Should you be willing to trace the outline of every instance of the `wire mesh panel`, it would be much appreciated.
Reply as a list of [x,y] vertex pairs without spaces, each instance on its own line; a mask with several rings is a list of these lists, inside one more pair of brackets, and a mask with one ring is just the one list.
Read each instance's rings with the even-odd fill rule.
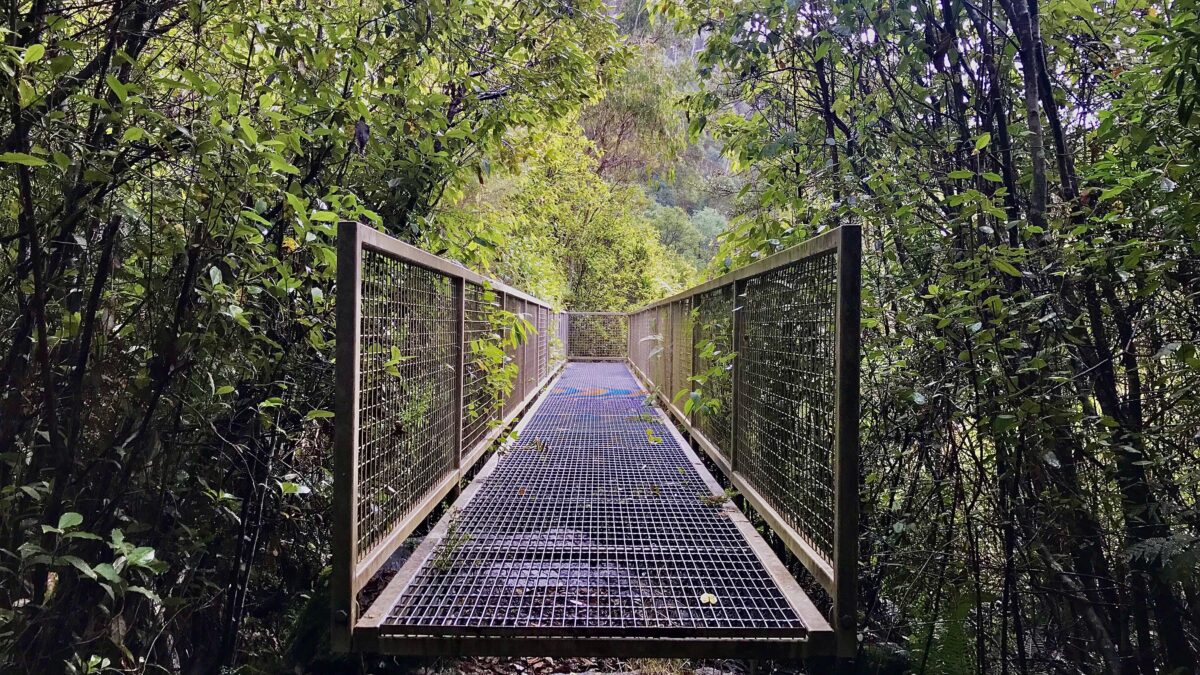
[[[701,410],[690,419],[680,412],[676,415],[814,576],[833,596],[840,651],[853,650],[857,520],[859,304],[861,243],[857,226],[829,231],[792,248],[632,314],[629,359],[650,383],[659,387],[665,399],[684,387],[688,367],[699,377]],[[664,350],[642,348],[645,343],[667,345]],[[696,314],[684,314],[690,300]],[[689,328],[683,316],[695,321]]]
[[732,373],[733,307],[733,285],[725,285],[697,296],[694,361],[698,372],[704,375],[704,382],[698,385],[705,403],[696,415],[696,424],[703,434],[711,441],[727,460],[731,457],[733,389]]
[[536,307],[537,317],[537,344],[538,356],[537,379],[539,381],[547,374],[549,365],[549,345],[550,341],[549,320],[549,311],[546,307]]
[[711,491],[623,364],[573,363],[524,428],[518,444],[503,456],[465,507],[452,520],[437,549],[425,560],[391,609],[382,629],[406,634],[479,635],[533,628],[538,636],[731,635],[762,638],[804,636],[806,626],[720,502],[710,500]]
[[785,520],[827,559],[833,559],[833,466],[835,371],[836,252],[830,251],[747,280],[742,308],[744,325],[738,351],[740,381],[738,391],[739,418],[737,454],[738,468]]
[[645,310],[630,316],[630,333],[628,342],[629,356],[630,360],[644,376],[649,372],[650,355],[653,349],[652,310]]
[[362,335],[357,482],[358,498],[358,553],[366,553],[386,536],[403,516],[454,466],[456,453],[454,429],[457,419],[454,396],[458,348],[456,298],[450,278],[381,253],[366,251],[363,255],[362,278]]
[[499,308],[499,300],[495,292],[478,284],[468,282],[466,286],[466,297],[464,302],[466,355],[464,360],[463,391],[464,416],[462,437],[462,451],[466,453],[482,442],[489,429],[500,418],[501,406],[488,382],[487,370],[493,359],[487,354],[491,350],[500,349],[499,337],[490,320],[491,313]]
[[[515,410],[524,398],[523,388],[524,346],[508,346],[507,351],[508,358],[517,366],[518,373],[514,380],[514,385],[507,398],[504,405],[504,411],[506,415]],[[504,308],[507,312],[520,316],[523,311],[523,303],[521,299],[507,294],[504,299]]]
[[526,396],[532,392],[536,391],[538,378],[538,351],[537,316],[536,305],[525,300],[522,306],[522,317],[527,323],[527,338],[523,348],[523,360],[521,368],[523,383],[522,396]]
[[500,324],[501,292],[526,314],[545,322],[549,309],[545,303],[357,223],[339,225],[338,265],[337,374],[334,492],[334,568],[333,591],[334,642],[345,649],[358,610],[355,596],[403,540],[457,483],[467,464],[476,460],[500,432],[503,378],[493,376],[516,368],[516,396],[509,398],[508,409],[515,413],[553,374],[544,360],[546,338],[504,354]]
[[550,319],[549,338],[549,359],[552,369],[566,360],[566,345],[567,335],[566,314],[562,312],[551,313]]
[[568,358],[573,359],[625,359],[627,352],[628,318],[625,314],[608,313],[569,312],[568,317]]
[[691,312],[692,298],[686,298],[671,304],[671,340],[670,355],[671,371],[670,384],[665,393],[682,409],[684,398],[679,397],[679,393],[692,390],[693,384],[690,379],[692,375],[694,327]]
[[666,342],[669,329],[669,306],[661,305],[653,310],[652,333],[650,341],[652,345],[652,350],[650,354],[649,372],[652,382],[662,389],[667,385],[666,379],[667,367],[666,368],[668,346]]

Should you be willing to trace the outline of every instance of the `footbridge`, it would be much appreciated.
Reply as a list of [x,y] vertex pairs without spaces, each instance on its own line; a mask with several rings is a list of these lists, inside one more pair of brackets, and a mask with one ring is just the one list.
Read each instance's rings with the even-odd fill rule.
[[[839,227],[722,277],[629,313],[558,312],[544,301],[353,222],[339,226],[333,609],[334,646],[357,651],[418,655],[539,655],[779,658],[852,655],[855,645],[858,480],[860,240],[858,227]],[[821,591],[812,599],[779,556],[798,559]],[[783,547],[775,552],[754,525],[773,532]]]

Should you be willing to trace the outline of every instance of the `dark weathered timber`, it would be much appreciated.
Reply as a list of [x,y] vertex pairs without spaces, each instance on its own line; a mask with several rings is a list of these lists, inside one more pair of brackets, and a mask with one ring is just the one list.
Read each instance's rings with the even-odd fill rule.
[[[859,400],[861,235],[858,226],[843,226],[691,289],[630,312],[630,365],[648,389],[680,388],[641,344],[647,340],[656,345],[677,330],[678,306],[725,291],[732,297],[732,349],[735,354],[727,384],[733,391],[728,410],[719,411],[729,424],[703,423],[670,403],[676,392],[659,391],[663,406],[724,474],[833,598],[839,656],[853,656],[855,644],[859,471]],[[693,372],[699,371],[699,323],[693,347]],[[718,439],[707,436],[701,426],[722,431]],[[664,326],[662,309],[667,308],[668,325]],[[712,392],[713,381],[703,386]]]
[[[462,437],[465,420],[464,373],[470,348],[465,329],[466,284],[491,290],[502,308],[507,299],[519,304],[517,312],[528,315],[529,308],[553,311],[546,302],[355,222],[342,222],[338,234],[337,371],[335,385],[333,572],[331,583],[332,636],[335,649],[352,648],[352,628],[361,617],[356,596],[406,538],[456,488],[472,466],[554,375],[561,363],[529,379],[526,352],[538,353],[549,340],[548,333],[532,333],[528,342],[516,348],[519,369],[515,394],[502,410],[489,411],[491,430],[466,448]],[[413,368],[410,354],[402,353],[396,367],[404,372],[393,379],[379,377],[380,360],[393,350],[425,349],[435,337],[450,342],[423,370]],[[428,456],[397,456],[392,450],[421,435],[430,442],[418,446],[434,453]],[[368,466],[376,470],[374,500],[363,502],[363,479]],[[379,477],[404,476],[417,488],[410,493],[399,478],[389,489],[378,489]],[[388,313],[364,316],[364,297]],[[444,293],[445,308],[429,304],[433,293]],[[369,458],[362,457],[364,433],[371,438]],[[384,269],[385,277],[367,279],[369,270]],[[429,399],[445,403],[440,409],[429,409]],[[379,510],[386,509],[387,518],[378,518]],[[411,392],[414,382],[425,387]]]
[[837,280],[838,305],[836,319],[837,359],[835,379],[837,383],[835,438],[835,535],[833,557],[835,589],[832,595],[834,600],[833,621],[837,634],[838,654],[844,657],[853,655],[856,648],[857,620],[857,566],[858,556],[860,372],[861,290],[861,229],[857,226],[844,226],[839,229]]

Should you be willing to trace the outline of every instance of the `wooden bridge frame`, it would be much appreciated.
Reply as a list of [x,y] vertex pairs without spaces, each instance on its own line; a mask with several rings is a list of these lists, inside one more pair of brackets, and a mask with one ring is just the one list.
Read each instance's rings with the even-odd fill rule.
[[[443,500],[457,491],[462,480],[496,439],[520,415],[561,368],[563,362],[554,363],[535,386],[529,386],[525,366],[533,360],[529,341],[509,355],[518,363],[519,374],[508,402],[504,405],[502,419],[472,448],[461,447],[464,420],[463,387],[465,344],[465,288],[468,283],[483,285],[498,295],[501,308],[514,300],[524,311],[533,306],[551,310],[549,303],[457,264],[400,241],[364,224],[341,222],[338,234],[336,383],[334,458],[334,517],[332,543],[331,605],[333,614],[332,644],[336,650],[350,650],[353,627],[361,617],[356,596],[402,544]],[[457,451],[454,469],[445,475],[368,555],[359,555],[357,530],[359,445],[360,362],[362,309],[362,273],[364,252],[376,252],[447,276],[453,285],[457,304],[457,332],[459,348],[454,397],[458,403],[455,444]],[[556,338],[565,339],[565,314],[553,313],[560,319]]]
[[[562,366],[562,362],[550,364],[532,386],[525,372],[530,361],[528,342],[511,354],[522,372],[499,421],[474,448],[463,448],[463,378],[466,347],[465,306],[467,284],[483,285],[522,310],[534,308],[557,318],[557,328],[546,327],[564,344],[567,359],[626,361],[652,392],[657,389],[663,407],[696,446],[705,451],[750,504],[828,592],[833,600],[832,620],[838,657],[852,657],[856,648],[859,452],[859,388],[861,236],[858,226],[842,226],[731,273],[629,313],[579,313],[579,317],[627,317],[626,356],[616,357],[571,354],[569,315],[552,312],[548,303],[357,223],[342,223],[339,228],[338,272],[336,406],[332,607],[334,649],[355,649],[354,628],[361,618],[357,600],[359,592],[402,543],[443,500],[455,493],[472,466],[534,399]],[[834,432],[832,456],[834,534],[831,551],[821,552],[778,511],[739,466],[736,449],[727,456],[671,399],[631,357],[636,343],[631,320],[636,314],[672,307],[724,286],[733,288],[733,344],[741,345],[746,326],[737,299],[744,297],[749,280],[829,252],[836,256]],[[358,552],[358,510],[359,422],[363,252],[382,255],[449,278],[457,299],[458,345],[454,398],[458,403],[454,465],[392,528],[382,542],[363,556]],[[737,438],[739,411],[736,403],[743,379],[736,357],[733,370],[733,430]]]
[[[829,556],[817,550],[756,487],[752,479],[739,470],[736,443],[728,458],[697,425],[695,415],[687,415],[674,401],[674,391],[667,390],[631,361],[635,374],[656,393],[662,406],[689,437],[721,470],[731,483],[834,600],[831,622],[835,630],[839,656],[853,655],[857,637],[857,593],[859,462],[861,291],[861,229],[857,226],[840,226],[757,262],[634,311],[631,316],[670,306],[725,287],[733,287],[734,307],[732,322],[735,353],[745,332],[745,317],[737,302],[746,296],[747,280],[827,252],[836,254],[835,361],[834,439],[833,444],[834,542]],[[734,395],[732,417],[735,438],[740,436],[738,400]],[[740,391],[742,374],[735,356],[733,374],[733,391]],[[629,333],[629,352],[633,353],[638,337]],[[669,361],[677,356],[666,349],[663,357]],[[678,322],[671,321],[667,330],[673,330]],[[673,344],[669,333],[663,343]],[[695,372],[694,354],[691,372]]]

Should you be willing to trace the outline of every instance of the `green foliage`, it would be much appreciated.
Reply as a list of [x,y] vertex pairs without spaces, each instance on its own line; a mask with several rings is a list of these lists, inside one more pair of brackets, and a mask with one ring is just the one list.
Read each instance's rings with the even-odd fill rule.
[[1193,671],[1200,651],[1197,610],[1197,413],[1200,407],[1196,288],[1200,288],[1200,178],[1195,161],[1196,34],[1193,3],[936,3],[892,4],[729,0],[658,0],[651,8],[684,31],[703,31],[707,40],[697,59],[702,84],[686,100],[690,131],[697,138],[710,132],[744,178],[710,275],[736,268],[843,223],[863,227],[866,252],[863,299],[864,594],[871,599],[863,623],[868,634],[904,643],[928,672],[1050,671],[1067,662],[1081,671]]
[[[0,597],[0,669],[33,671],[179,668],[202,673],[242,664],[277,670],[281,629],[326,563],[334,337],[335,225],[341,219],[364,221],[467,261],[490,231],[467,233],[435,218],[438,206],[458,200],[464,188],[490,173],[511,133],[551,125],[597,97],[626,53],[603,3],[505,0],[389,3],[178,3],[153,0],[136,4],[103,2],[82,8],[42,3],[5,5],[0,54],[0,285],[0,573],[6,578]],[[496,360],[488,379],[499,391],[512,369]]]
[[660,243],[698,268],[705,264],[712,253],[713,241],[705,238],[696,225],[684,210],[677,207],[654,205],[647,211],[646,216],[658,231]]
[[580,121],[584,132],[594,145],[594,154],[598,155],[595,171],[606,178],[632,182],[666,170],[671,165],[684,140],[682,115],[675,104],[683,94],[680,81],[682,73],[668,64],[663,50],[646,43],[634,47],[628,63],[601,100],[585,109]]
[[493,272],[509,283],[576,310],[609,310],[635,307],[686,287],[692,279],[692,269],[687,262],[660,244],[658,232],[644,214],[649,206],[641,189],[609,182],[597,173],[589,141],[569,129],[560,132],[527,136],[514,143],[521,149],[514,175],[489,182],[446,217],[456,220],[458,227],[472,232],[490,228],[491,246],[478,250]]

